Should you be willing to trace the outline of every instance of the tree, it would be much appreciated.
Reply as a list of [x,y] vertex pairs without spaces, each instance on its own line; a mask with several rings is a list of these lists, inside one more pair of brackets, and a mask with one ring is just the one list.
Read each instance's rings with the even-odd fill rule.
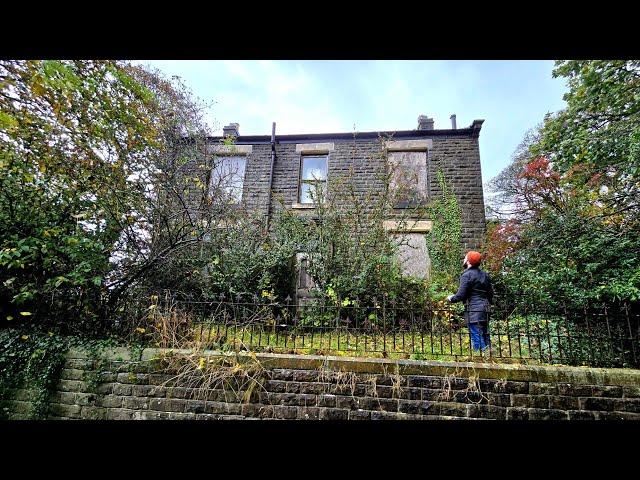
[[490,242],[489,258],[496,260],[492,266],[507,286],[530,293],[542,301],[554,303],[567,301],[576,305],[593,300],[637,300],[640,296],[640,270],[635,260],[640,252],[640,240],[638,234],[638,136],[640,121],[640,84],[638,80],[638,62],[579,61],[557,63],[554,75],[568,78],[569,91],[565,96],[568,108],[556,114],[547,116],[542,127],[529,134],[515,155],[511,165],[499,175],[492,185],[498,192],[497,199],[510,208],[508,221],[491,230],[493,246]]
[[1,61],[0,67],[0,302],[3,319],[32,318],[95,319],[114,309],[123,295],[158,264],[183,249],[192,247],[207,234],[207,220],[202,212],[220,215],[220,209],[204,207],[216,203],[207,193],[211,162],[200,166],[199,160],[207,160],[202,139],[208,134],[201,106],[178,80],[167,80],[158,73],[120,61]]

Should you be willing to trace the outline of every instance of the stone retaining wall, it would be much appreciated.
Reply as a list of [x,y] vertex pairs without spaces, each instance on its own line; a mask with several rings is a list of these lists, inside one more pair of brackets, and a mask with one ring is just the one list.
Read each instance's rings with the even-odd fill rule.
[[[159,369],[159,358],[167,354],[167,350],[145,349],[136,362],[131,357],[131,351],[121,348],[102,353],[99,360],[91,359],[86,351],[74,349],[69,352],[56,389],[50,396],[50,419],[96,419],[119,420],[142,419],[323,419],[331,420],[426,419],[496,419],[500,420],[621,419],[640,420],[640,370],[508,365],[473,363],[349,358],[268,354],[227,356],[243,368],[259,370],[256,381],[245,383],[239,391],[218,385],[206,390],[190,387],[172,380],[173,376]],[[28,389],[18,389],[0,403],[3,418],[28,419],[33,392]],[[222,354],[211,352],[201,358],[219,360]]]

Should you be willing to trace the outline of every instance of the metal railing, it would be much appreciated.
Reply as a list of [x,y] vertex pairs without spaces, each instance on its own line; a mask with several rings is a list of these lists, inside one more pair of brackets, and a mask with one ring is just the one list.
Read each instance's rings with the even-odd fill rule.
[[267,297],[249,296],[220,297],[214,300],[202,300],[163,291],[149,297],[145,320],[152,330],[189,332],[210,348],[226,348],[256,351],[445,360],[468,360],[490,358],[496,361],[514,361],[532,363],[621,367],[640,367],[640,313],[636,305],[623,304],[590,305],[580,309],[559,308],[552,310],[542,310],[525,301],[513,302],[499,301],[487,311],[490,346],[483,352],[472,348],[471,336],[461,306],[434,306],[426,308],[410,308],[384,298],[370,300],[366,306],[357,301],[322,303],[311,301],[295,304],[290,297],[279,303]]

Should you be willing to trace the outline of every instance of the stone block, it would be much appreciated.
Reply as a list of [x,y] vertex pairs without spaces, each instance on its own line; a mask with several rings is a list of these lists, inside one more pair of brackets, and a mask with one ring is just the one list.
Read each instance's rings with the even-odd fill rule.
[[273,409],[273,414],[274,418],[281,419],[297,419],[298,409],[294,406],[289,406],[277,405],[272,407]]
[[113,395],[128,396],[132,395],[132,384],[116,383],[114,385],[113,383],[112,393]]
[[194,393],[194,389],[183,387],[166,387],[166,398],[184,399],[188,399],[193,398]]
[[166,396],[167,388],[155,385],[131,385],[131,395],[139,397],[150,397],[161,398]]
[[640,398],[640,386],[624,386],[623,389],[623,397],[626,398]]
[[373,403],[373,399],[361,399],[355,397],[349,396],[337,396],[335,406],[337,408],[356,409],[362,404],[362,408],[368,408],[367,404],[365,403],[367,400],[371,400]]
[[118,408],[122,407],[123,401],[123,397],[115,395],[106,395],[104,396],[98,396],[96,401],[96,405],[101,407],[112,408]]
[[427,401],[416,401],[400,400],[398,403],[398,412],[402,413],[420,415],[425,415],[437,412],[437,404],[433,402]]
[[549,408],[549,396],[542,395],[516,394],[511,394],[511,406],[515,407],[534,408],[538,408],[542,409]]
[[398,413],[396,412],[378,411],[373,411],[375,412],[371,412],[371,420],[397,420],[398,418]]
[[107,416],[107,409],[102,407],[88,406],[83,406],[80,414],[80,418],[86,420],[105,420]]
[[331,408],[336,406],[336,395],[332,394],[323,394],[317,396],[317,406],[320,407],[327,407]]
[[580,398],[580,409],[584,410],[607,411],[613,411],[615,404],[615,400],[610,398],[591,397],[589,398]]
[[123,402],[123,408],[135,410],[145,410],[149,408],[149,403],[150,401],[148,397],[124,397]]
[[590,385],[577,384],[563,383],[557,383],[558,391],[559,395],[566,396],[588,397],[592,397],[593,387]]
[[152,410],[167,412],[183,412],[187,403],[186,400],[178,399],[153,399],[149,401],[149,409]]
[[567,411],[554,409],[545,409],[529,408],[529,420],[565,420],[569,419]]
[[297,420],[319,420],[320,416],[320,407],[298,407]]
[[[500,420],[506,420],[507,416],[507,408],[491,405],[487,405],[471,404],[467,405],[468,417],[489,419]],[[457,416],[465,416],[460,414]]]
[[549,406],[551,409],[570,410],[580,410],[580,405],[578,397],[557,396],[549,396]]
[[408,382],[408,378],[404,376],[398,375],[375,375],[377,385],[391,386],[398,385],[402,387],[407,386]]
[[63,368],[60,373],[60,379],[69,380],[84,380],[85,374],[85,370],[72,368]]
[[611,412],[607,411],[608,412],[598,412],[598,419],[608,421],[623,421],[625,420],[640,421],[640,413],[625,412],[621,412],[615,411]]
[[621,386],[592,386],[592,397],[607,397],[622,398],[623,394],[623,390]]
[[577,410],[568,410],[568,416],[569,420],[595,420],[599,417],[597,412]]
[[434,411],[431,413],[438,415],[464,417],[468,417],[468,405],[459,403],[447,402],[443,402],[435,405]]
[[300,370],[298,371],[293,371],[293,375],[292,380],[296,382],[317,382],[321,373],[321,372],[313,370]]
[[486,399],[486,404],[504,407],[511,407],[511,394],[493,393],[487,393],[483,393]]
[[83,381],[69,380],[60,380],[57,386],[58,391],[73,392],[86,392],[88,388],[88,383]]
[[62,417],[75,418],[80,418],[82,407],[78,405],[70,405],[54,403],[50,403],[49,406],[49,411],[51,415]]
[[487,379],[486,379],[480,379],[478,383],[482,392],[501,393],[525,394],[529,393],[529,382]]
[[97,401],[98,395],[91,393],[77,393],[75,396],[75,404],[83,406],[92,406],[96,405]]
[[271,372],[273,372],[271,380],[275,380],[288,381],[293,381],[296,370],[286,369],[275,369]]
[[317,395],[322,394],[328,392],[330,385],[329,383],[302,382],[298,385],[300,385],[299,392],[305,394],[313,394]]
[[287,382],[285,381],[274,380],[270,380],[266,382],[265,383],[265,389],[270,392],[277,393],[282,393],[286,392],[287,386]]
[[520,421],[529,419],[529,414],[528,409],[519,407],[510,407],[506,409],[506,420],[515,420]]
[[[558,395],[558,388],[556,384],[548,383],[541,383],[531,382],[529,385],[529,394],[534,395]],[[521,391],[517,393],[522,393]]]
[[442,378],[433,376],[419,376],[411,375],[407,377],[408,382],[408,386],[412,387],[416,387],[433,389],[437,389],[442,388]]
[[627,412],[640,413],[640,399],[633,399],[630,398],[626,399],[614,399],[614,410],[623,412]]
[[191,413],[200,414],[205,413],[205,410],[206,402],[201,400],[188,400],[186,404],[185,411],[187,413]]
[[403,387],[399,394],[400,398],[411,400],[423,400],[423,389],[414,387]]
[[371,413],[370,411],[362,410],[351,410],[348,414],[348,419],[351,420],[370,420],[371,418]]
[[76,393],[63,391],[56,391],[51,393],[49,397],[49,401],[54,403],[67,404],[72,405],[76,403]]
[[319,419],[324,420],[347,420],[349,415],[349,410],[345,409],[331,408],[321,408],[320,411]]

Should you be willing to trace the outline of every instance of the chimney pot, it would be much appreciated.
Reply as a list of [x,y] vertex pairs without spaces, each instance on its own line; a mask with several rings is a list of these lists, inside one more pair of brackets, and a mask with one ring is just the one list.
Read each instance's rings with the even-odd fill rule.
[[239,124],[237,123],[230,123],[230,124],[224,127],[223,128],[223,135],[226,136],[231,136],[238,137],[239,135]]
[[425,115],[420,115],[418,118],[418,130],[433,130],[434,128],[434,122],[433,118],[430,118]]
[[452,129],[457,129],[456,122],[456,114],[452,114],[450,118],[451,120]]

